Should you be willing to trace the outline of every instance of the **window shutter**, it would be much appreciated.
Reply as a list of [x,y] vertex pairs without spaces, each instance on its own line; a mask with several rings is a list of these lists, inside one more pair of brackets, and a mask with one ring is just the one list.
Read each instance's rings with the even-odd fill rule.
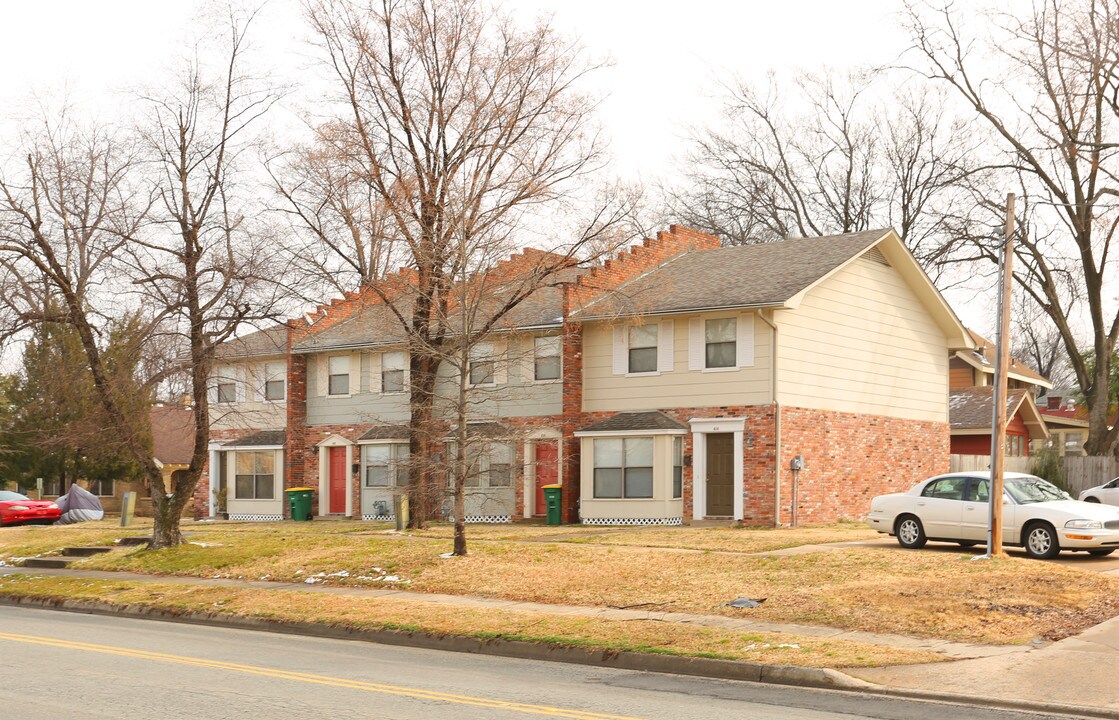
[[532,384],[535,380],[536,341],[534,336],[529,335],[525,337],[526,344],[522,353],[521,371],[521,381],[526,384]]
[[702,318],[693,318],[689,320],[689,343],[688,364],[689,370],[703,370],[705,366],[705,326]]
[[369,382],[367,386],[370,392],[379,394],[383,392],[382,387],[382,374],[383,364],[382,359],[383,353],[375,352],[370,354],[369,377]]
[[238,402],[245,402],[248,398],[247,391],[251,382],[251,376],[248,366],[242,366],[237,369],[235,376],[236,397]]
[[749,367],[754,365],[754,319],[753,314],[743,314],[738,316],[737,323],[736,352],[736,366],[741,367]]
[[628,369],[628,326],[616,325],[613,328],[613,375],[623,375],[627,373]]
[[657,368],[659,372],[672,372],[674,369],[674,320],[666,320],[659,323],[658,334],[658,354]]
[[401,352],[403,352],[403,365],[404,369],[403,378],[404,392],[410,392],[410,356],[406,349]]
[[508,355],[507,348],[508,344],[507,340],[501,339],[493,341],[494,381],[496,385],[503,385],[508,383]]
[[360,351],[354,351],[350,353],[349,366],[349,395],[355,395],[360,392],[361,370],[361,355]]
[[328,357],[325,353],[314,357],[315,363],[315,383],[316,395],[320,397],[325,397],[327,393],[328,377]]

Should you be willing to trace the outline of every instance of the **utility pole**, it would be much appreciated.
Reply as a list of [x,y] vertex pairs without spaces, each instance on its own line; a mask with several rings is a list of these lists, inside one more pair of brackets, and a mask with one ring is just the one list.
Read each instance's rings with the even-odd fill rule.
[[1003,545],[1003,494],[1007,419],[1006,414],[1008,383],[1010,332],[1010,309],[1011,303],[1015,194],[1009,193],[1006,202],[1005,236],[1000,271],[999,314],[999,327],[996,350],[995,380],[991,461],[991,477],[989,499],[989,518],[988,557],[1005,556]]

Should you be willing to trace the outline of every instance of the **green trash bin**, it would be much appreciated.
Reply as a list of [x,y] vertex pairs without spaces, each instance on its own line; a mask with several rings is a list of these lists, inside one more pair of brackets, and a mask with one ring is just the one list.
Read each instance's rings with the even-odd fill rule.
[[286,490],[288,500],[291,519],[297,521],[309,521],[313,519],[312,508],[313,489],[308,487],[299,487],[297,488],[291,488]]
[[542,487],[545,498],[545,502],[547,521],[547,525],[560,525],[562,522],[562,507],[561,503],[562,495],[562,485],[555,484],[553,485],[546,485]]

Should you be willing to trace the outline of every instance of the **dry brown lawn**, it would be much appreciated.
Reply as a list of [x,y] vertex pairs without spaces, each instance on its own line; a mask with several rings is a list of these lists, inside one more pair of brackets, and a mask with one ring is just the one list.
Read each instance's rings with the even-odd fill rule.
[[[638,605],[668,611],[701,613],[983,643],[1025,643],[1036,637],[1057,638],[1071,635],[1119,613],[1119,579],[1056,564],[1015,558],[980,563],[970,562],[971,554],[960,551],[904,551],[895,547],[854,547],[786,556],[730,554],[514,541],[474,543],[467,558],[442,558],[451,547],[449,541],[367,532],[313,532],[312,523],[287,523],[270,526],[193,525],[189,544],[163,551],[121,550],[88,560],[83,567],[164,574],[298,581],[320,574],[317,582],[479,596],[546,603],[622,607]],[[63,528],[11,528],[0,532],[0,560],[10,552],[9,539],[25,554],[27,548],[47,546],[43,537],[60,538],[51,531],[78,532]],[[768,599],[763,606],[750,610],[728,609],[721,604],[740,596]],[[90,530],[109,541],[115,532]]]
[[944,658],[929,652],[773,633],[748,633],[654,621],[628,622],[490,609],[466,608],[383,598],[367,598],[271,590],[237,589],[47,577],[0,576],[0,594],[39,598],[96,600],[120,606],[130,605],[288,621],[311,621],[349,628],[409,630],[442,635],[514,639],[565,646],[718,658],[809,667],[866,667],[937,662]]

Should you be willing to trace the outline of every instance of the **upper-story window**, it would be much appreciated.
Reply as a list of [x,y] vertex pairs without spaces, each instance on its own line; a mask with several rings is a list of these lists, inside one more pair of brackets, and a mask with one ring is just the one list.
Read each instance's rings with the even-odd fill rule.
[[406,356],[405,352],[386,352],[382,354],[381,367],[381,393],[401,393],[405,391],[405,376]]
[[561,370],[561,338],[557,336],[539,337],[534,339],[534,377],[535,381],[555,380],[560,378]]
[[264,400],[274,402],[285,400],[286,384],[286,365],[283,363],[268,363],[265,368],[264,393]]
[[628,373],[641,373],[656,372],[658,364],[658,328],[656,324],[649,324],[638,326],[631,326],[628,330]]
[[486,385],[495,383],[494,367],[495,369],[493,345],[489,343],[479,343],[470,348],[469,375],[469,382],[473,385]]
[[216,385],[216,403],[233,403],[237,401],[236,383],[233,379],[227,378],[218,378]]
[[350,358],[347,354],[346,355],[332,356],[328,358],[328,395],[348,395],[350,392]]
[[705,324],[705,368],[713,368],[736,367],[736,320],[732,318],[721,318],[719,319],[706,319]]

